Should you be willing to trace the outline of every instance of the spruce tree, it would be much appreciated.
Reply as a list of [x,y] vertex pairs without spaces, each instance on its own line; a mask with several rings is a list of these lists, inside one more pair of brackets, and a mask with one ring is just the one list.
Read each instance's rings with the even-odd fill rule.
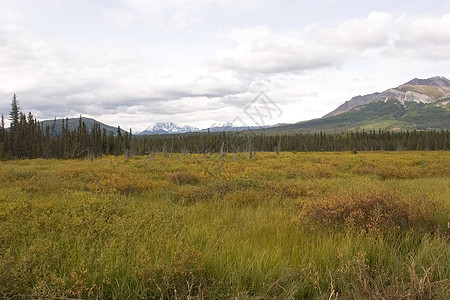
[[11,140],[10,142],[11,148],[11,152],[12,156],[16,157],[18,154],[18,140],[19,142],[18,130],[20,119],[20,109],[17,98],[16,94],[14,94],[11,104],[11,109],[9,114],[11,123],[10,130],[10,136]]
[[0,143],[3,143],[5,138],[5,130],[6,132],[5,128],[4,117],[2,113],[1,117],[0,130]]
[[19,124],[20,114],[20,109],[16,94],[14,94],[11,104],[11,110],[9,114],[11,122],[11,129]]
[[6,131],[5,129],[4,118],[3,113],[1,117],[0,130],[0,159],[3,159],[6,151],[5,150]]

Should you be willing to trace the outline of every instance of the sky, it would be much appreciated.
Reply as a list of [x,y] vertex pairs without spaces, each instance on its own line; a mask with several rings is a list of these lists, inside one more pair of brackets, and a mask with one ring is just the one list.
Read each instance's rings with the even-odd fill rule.
[[382,0],[375,1],[353,0],[160,0],[0,0],[0,112],[7,118],[14,93],[24,113],[31,111],[38,120],[81,116],[94,118],[101,122],[138,132],[157,122],[169,122],[206,128],[215,123],[232,122],[236,125],[271,125],[281,123],[293,123],[323,116],[354,96],[378,92],[400,85],[414,78],[450,77],[450,1]]

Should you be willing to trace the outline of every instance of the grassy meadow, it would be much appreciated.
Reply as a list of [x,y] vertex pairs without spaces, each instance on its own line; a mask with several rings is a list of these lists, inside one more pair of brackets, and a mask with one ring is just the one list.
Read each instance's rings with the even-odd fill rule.
[[157,155],[125,157],[105,157],[94,160],[14,160],[0,163],[0,299],[147,299],[151,298],[206,299],[450,299],[450,152],[437,152],[281,153],[279,157],[273,153],[258,153],[250,160],[248,154],[208,155]]

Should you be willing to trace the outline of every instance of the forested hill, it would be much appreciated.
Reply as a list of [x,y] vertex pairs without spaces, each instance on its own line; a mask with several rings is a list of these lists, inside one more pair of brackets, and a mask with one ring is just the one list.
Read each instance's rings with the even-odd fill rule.
[[59,125],[58,120],[41,123],[35,119],[31,112],[27,116],[21,111],[15,94],[11,104],[11,110],[9,114],[9,118],[11,125],[7,131],[3,114],[0,125],[0,159],[25,158],[67,158],[94,157],[103,154],[121,155],[131,148],[131,133],[125,132],[119,128],[116,129],[94,121],[88,122],[93,119],[84,119],[80,117],[76,123],[74,119],[63,119]]
[[[63,119],[45,120],[40,122],[41,126],[45,128],[50,125],[50,130],[54,132],[57,135],[62,134],[63,122],[65,127],[67,125],[69,131],[73,131],[77,129],[79,125],[80,118],[83,124],[84,122],[89,132],[94,126],[96,123],[100,128],[100,130],[106,129],[107,133],[113,132],[115,135],[117,132],[117,127],[110,126],[100,122],[91,118],[82,117],[79,118],[69,118]],[[125,134],[125,130],[121,129],[122,134]]]
[[416,103],[408,103],[404,105],[391,101],[370,103],[343,113],[327,117],[286,125],[268,128],[265,131],[269,133],[281,133],[285,134],[298,132],[307,133],[322,131],[329,133],[337,133],[354,131],[386,129],[394,131],[419,130],[445,130],[450,129],[450,97],[430,104]]

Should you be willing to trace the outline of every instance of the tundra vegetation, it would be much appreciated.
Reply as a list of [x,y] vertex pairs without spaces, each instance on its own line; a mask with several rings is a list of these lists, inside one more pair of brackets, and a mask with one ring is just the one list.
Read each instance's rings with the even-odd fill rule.
[[0,299],[27,299],[141,299],[154,298],[223,299],[289,298],[306,299],[450,299],[450,151],[414,152],[276,152],[258,152],[250,159],[248,153],[186,154],[154,153],[144,156],[104,156],[98,159],[59,160],[53,159],[12,160],[0,162]]

